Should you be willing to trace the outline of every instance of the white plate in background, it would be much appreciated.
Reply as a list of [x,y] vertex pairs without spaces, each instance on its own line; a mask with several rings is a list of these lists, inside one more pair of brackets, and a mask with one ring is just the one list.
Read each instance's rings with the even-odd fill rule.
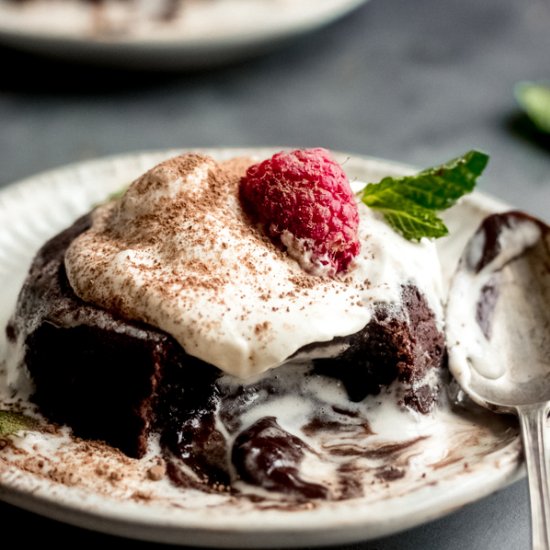
[[[277,47],[280,43],[328,24],[342,17],[363,4],[367,0],[182,0],[181,16],[169,21],[152,20],[148,15],[130,17],[126,14],[141,1],[127,2],[130,6],[124,14],[117,13],[124,2],[114,12],[109,24],[99,23],[93,4],[83,0],[29,0],[19,3],[8,0],[0,0],[0,42],[23,50],[76,61],[84,61],[137,69],[177,69],[207,67],[254,56]],[[112,0],[107,0],[106,5],[117,4]]]

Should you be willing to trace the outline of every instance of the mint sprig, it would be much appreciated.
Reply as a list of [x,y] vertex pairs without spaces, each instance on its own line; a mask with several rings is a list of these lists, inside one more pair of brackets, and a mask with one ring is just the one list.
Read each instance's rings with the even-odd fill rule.
[[368,184],[362,192],[361,199],[367,206],[382,213],[390,226],[408,240],[418,241],[423,237],[438,238],[448,234],[448,230],[443,221],[437,216],[437,212],[453,206],[459,198],[473,190],[479,177],[487,165],[489,158],[485,153],[473,150],[442,165],[427,169],[415,175],[397,178],[387,177],[376,183]]
[[37,421],[20,413],[8,411],[0,411],[0,438],[15,434],[20,431],[36,429],[38,424]]
[[521,82],[516,85],[514,90],[517,101],[534,124],[543,132],[550,133],[550,82]]

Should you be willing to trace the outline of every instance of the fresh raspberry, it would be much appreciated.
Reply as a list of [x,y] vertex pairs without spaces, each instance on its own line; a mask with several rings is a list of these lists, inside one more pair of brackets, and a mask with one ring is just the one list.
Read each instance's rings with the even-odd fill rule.
[[356,202],[347,177],[339,164],[335,162],[327,150],[318,148],[278,153],[271,158],[248,168],[247,173],[240,181],[240,197],[243,207],[255,222],[262,224],[272,240],[285,246],[290,256],[297,260],[304,269],[312,274],[332,276],[346,270],[352,260],[359,252],[358,230],[359,216]]

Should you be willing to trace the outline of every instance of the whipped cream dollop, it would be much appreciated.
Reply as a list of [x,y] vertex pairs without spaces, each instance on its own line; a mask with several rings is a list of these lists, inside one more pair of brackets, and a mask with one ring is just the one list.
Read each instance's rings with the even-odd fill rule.
[[248,378],[282,364],[305,345],[356,333],[368,324],[377,303],[394,304],[399,313],[402,285],[413,284],[424,294],[437,319],[441,320],[441,271],[434,244],[426,240],[419,243],[408,242],[390,228],[380,217],[358,201],[361,250],[348,272],[333,278],[306,274],[296,260],[272,243],[242,210],[238,195],[239,180],[252,160],[238,159],[219,164],[211,158],[198,154],[186,154],[158,165],[133,183],[122,198],[99,207],[94,211],[92,227],[73,242],[66,253],[65,264],[70,284],[79,297],[127,318],[151,324],[171,334],[189,354],[241,378]]

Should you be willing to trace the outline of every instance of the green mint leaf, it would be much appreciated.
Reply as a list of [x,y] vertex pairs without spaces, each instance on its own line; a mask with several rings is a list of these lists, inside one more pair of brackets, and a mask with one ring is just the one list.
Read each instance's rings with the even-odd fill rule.
[[438,238],[448,234],[448,230],[442,221],[433,210],[420,206],[414,202],[395,193],[388,190],[381,196],[370,196],[368,206],[381,212],[390,226],[408,240],[417,240],[423,237]]
[[473,150],[442,165],[426,169],[413,176],[407,176],[398,178],[388,177],[375,184],[368,184],[363,191],[361,198],[364,203],[371,208],[380,211],[391,226],[409,240],[418,240],[424,237],[437,238],[446,235],[448,231],[442,220],[436,215],[437,211],[444,210],[454,205],[459,198],[473,190],[477,180],[485,168],[489,158],[486,154]]
[[534,124],[543,132],[550,133],[550,82],[541,83],[531,82],[521,82],[515,85],[515,95],[519,104]]
[[390,190],[392,194],[396,194],[428,209],[435,210],[444,210],[454,205],[459,198],[473,190],[477,179],[483,171],[488,161],[488,155],[477,151],[471,151],[460,157],[454,159],[443,165],[427,169],[413,176],[397,178],[388,177],[383,179],[379,184],[368,184],[363,193],[363,200],[368,201],[371,196],[378,196]]
[[27,430],[31,430],[37,428],[37,421],[20,413],[8,411],[0,411],[0,438],[15,434],[20,431]]

